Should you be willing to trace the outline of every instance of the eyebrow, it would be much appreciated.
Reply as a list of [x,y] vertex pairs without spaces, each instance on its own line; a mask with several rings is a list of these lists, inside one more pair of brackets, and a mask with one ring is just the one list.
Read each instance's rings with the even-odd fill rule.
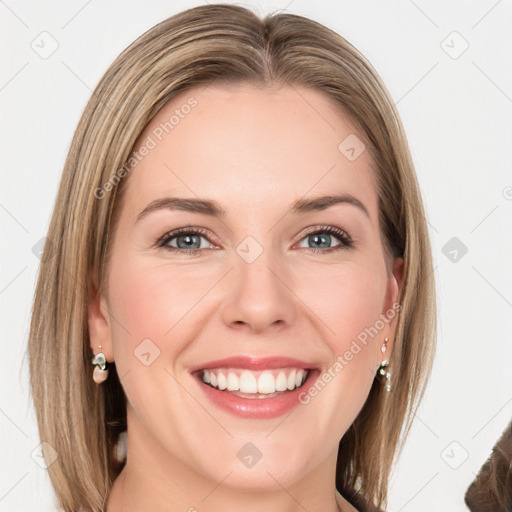
[[358,199],[352,195],[347,193],[336,194],[307,199],[303,199],[299,200],[292,206],[291,211],[293,213],[304,213],[312,211],[320,211],[340,203],[350,204],[358,208],[369,218],[370,218],[369,212],[363,203]]
[[[146,206],[137,216],[136,222],[140,221],[154,211],[163,210],[176,210],[202,214],[220,218],[226,218],[226,212],[217,201],[206,199],[168,197],[164,197],[153,201]],[[300,199],[293,204],[290,210],[292,214],[301,214],[314,211],[321,211],[337,204],[343,203],[353,205],[363,212],[369,219],[370,217],[368,210],[360,200],[350,194],[344,193],[316,197],[307,199]]]

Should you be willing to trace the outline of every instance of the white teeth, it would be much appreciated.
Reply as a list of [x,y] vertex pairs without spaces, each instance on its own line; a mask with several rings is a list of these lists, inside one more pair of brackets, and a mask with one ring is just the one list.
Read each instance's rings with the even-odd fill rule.
[[219,373],[217,376],[217,385],[220,390],[223,390],[227,388],[227,381],[226,377],[223,373]]
[[258,382],[258,392],[266,394],[274,393],[276,390],[276,386],[275,379],[272,374],[268,371],[263,371],[259,377]]
[[293,390],[295,387],[295,383],[296,371],[294,368],[288,377],[287,384],[288,391],[289,390]]
[[252,394],[266,394],[270,395],[279,392],[290,391],[302,385],[307,377],[309,371],[302,369],[289,368],[281,370],[266,370],[259,372],[253,372],[248,370],[236,369],[231,370],[227,369],[222,369],[204,370],[202,373],[202,381],[220,390],[235,391]]
[[227,382],[227,387],[228,391],[237,391],[240,389],[240,385],[239,378],[233,373],[228,373]]
[[285,391],[287,388],[287,378],[284,372],[280,372],[276,380],[276,391],[280,391],[278,392]]
[[240,377],[240,392],[249,393],[258,393],[257,387],[257,383],[256,379],[253,374],[249,371],[243,371]]

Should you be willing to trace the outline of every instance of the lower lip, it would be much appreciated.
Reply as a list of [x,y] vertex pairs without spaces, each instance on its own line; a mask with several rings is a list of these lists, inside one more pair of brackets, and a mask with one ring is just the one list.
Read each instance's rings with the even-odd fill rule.
[[282,416],[301,404],[299,400],[299,395],[307,390],[319,374],[318,370],[310,370],[307,379],[301,387],[270,398],[242,398],[225,391],[221,391],[206,384],[199,380],[197,376],[193,376],[209,400],[222,409],[235,415],[247,419],[270,419]]

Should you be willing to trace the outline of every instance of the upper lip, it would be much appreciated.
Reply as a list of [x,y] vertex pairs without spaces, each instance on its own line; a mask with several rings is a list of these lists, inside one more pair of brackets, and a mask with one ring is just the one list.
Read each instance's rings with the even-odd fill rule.
[[231,357],[207,362],[190,368],[191,372],[207,369],[211,369],[224,367],[241,368],[256,371],[270,369],[290,367],[307,369],[311,369],[315,368],[312,364],[298,359],[282,356],[262,357],[240,356]]

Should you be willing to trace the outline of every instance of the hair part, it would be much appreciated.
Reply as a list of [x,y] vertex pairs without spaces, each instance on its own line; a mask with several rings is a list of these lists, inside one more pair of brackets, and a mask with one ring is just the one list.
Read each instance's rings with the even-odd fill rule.
[[35,293],[29,338],[31,386],[41,439],[49,443],[60,457],[47,468],[60,505],[66,512],[80,510],[103,511],[114,480],[123,466],[115,457],[114,448],[120,432],[126,428],[125,396],[113,363],[108,381],[99,387],[93,382],[88,327],[87,306],[92,295],[105,290],[109,251],[128,175],[99,200],[95,194],[128,159],[144,129],[159,110],[173,98],[198,86],[250,84],[267,87],[303,85],[322,92],[359,128],[373,159],[382,239],[390,261],[399,255],[405,259],[397,329],[391,360],[393,392],[387,393],[376,379],[361,412],[340,442],[336,475],[337,489],[358,488],[376,504],[386,504],[390,471],[395,455],[400,452],[429,376],[434,353],[435,323],[435,293],[430,243],[422,201],[404,130],[392,99],[372,66],[355,48],[337,33],[314,21],[294,14],[270,14],[262,19],[247,9],[233,5],[216,4],[189,9],[169,18],[144,33],[117,58],[100,80],[79,121],[64,167],[48,233],[52,251],[42,258]]

